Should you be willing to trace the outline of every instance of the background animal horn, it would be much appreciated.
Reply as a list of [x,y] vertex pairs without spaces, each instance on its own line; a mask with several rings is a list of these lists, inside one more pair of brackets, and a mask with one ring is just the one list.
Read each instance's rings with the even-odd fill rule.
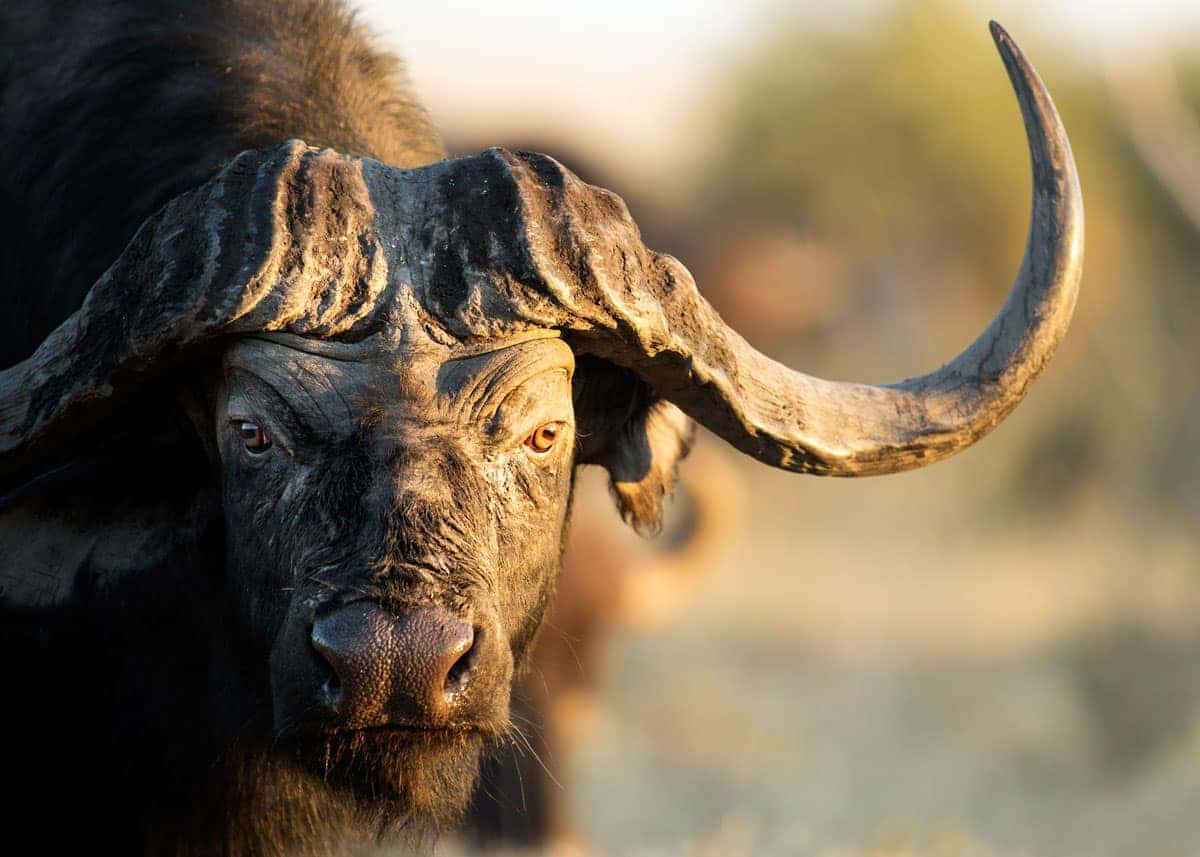
[[1043,83],[1007,33],[993,22],[991,30],[1019,100],[1032,159],[1033,207],[1024,259],[1006,304],[979,338],[951,362],[930,374],[885,386],[832,382],[793,371],[762,355],[725,324],[697,290],[690,274],[677,260],[646,251],[621,201],[606,191],[589,187],[543,156],[519,155],[509,163],[526,188],[526,211],[542,222],[526,228],[530,248],[550,294],[575,316],[565,326],[575,345],[638,372],[661,395],[737,448],[767,464],[793,471],[835,476],[859,476],[891,473],[923,466],[963,450],[997,425],[1018,403],[1049,360],[1067,329],[1075,305],[1083,255],[1083,209],[1077,174],[1067,136]]
[[[329,151],[317,152],[294,140],[273,150],[244,152],[205,185],[174,200],[144,223],[120,257],[90,290],[81,308],[60,325],[30,357],[0,373],[0,491],[71,437],[78,436],[133,389],[141,388],[152,375],[162,375],[183,352],[220,335],[283,329],[320,336],[345,335],[369,313],[387,278],[368,246],[373,211],[358,161]],[[336,207],[321,198],[336,191]]]

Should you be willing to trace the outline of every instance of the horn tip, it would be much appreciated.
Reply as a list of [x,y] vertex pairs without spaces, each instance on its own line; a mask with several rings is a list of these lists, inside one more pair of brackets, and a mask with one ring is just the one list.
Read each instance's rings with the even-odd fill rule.
[[988,25],[994,42],[1005,61],[1021,63],[1024,59],[1021,51],[1015,40],[1008,31],[995,20],[990,20]]

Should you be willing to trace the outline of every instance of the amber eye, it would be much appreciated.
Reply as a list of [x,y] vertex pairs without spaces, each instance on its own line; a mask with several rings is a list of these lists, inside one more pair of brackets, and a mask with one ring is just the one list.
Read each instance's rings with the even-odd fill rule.
[[246,420],[235,420],[233,425],[248,452],[255,454],[260,454],[272,447],[272,441],[263,428],[256,423]]
[[552,449],[561,431],[562,424],[557,422],[550,422],[540,426],[529,435],[524,442],[525,446],[536,453],[547,453]]

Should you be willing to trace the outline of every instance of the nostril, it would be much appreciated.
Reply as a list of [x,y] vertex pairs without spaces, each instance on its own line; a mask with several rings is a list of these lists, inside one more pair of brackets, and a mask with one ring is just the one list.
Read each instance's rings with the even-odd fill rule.
[[320,701],[332,708],[337,708],[343,697],[343,679],[339,665],[345,659],[339,657],[339,651],[332,632],[337,630],[328,623],[319,620],[314,626],[310,637],[313,651],[324,677],[319,686]]
[[341,700],[342,692],[342,686],[340,678],[335,671],[331,671],[329,675],[323,683],[321,687],[321,692],[324,702],[332,708],[336,708]]
[[447,722],[462,705],[463,694],[471,682],[473,671],[487,659],[479,628],[443,608],[427,605],[396,613],[369,602],[353,602],[315,619],[310,634],[314,659],[309,698],[325,715],[353,728],[399,722],[441,724]]
[[334,663],[329,656],[326,649],[314,633],[313,649],[325,677],[320,686],[321,701],[331,707],[336,707],[341,700],[343,689],[341,677]]
[[480,629],[476,627],[472,629],[471,635],[462,641],[465,649],[452,665],[447,673],[443,688],[444,694],[448,697],[452,697],[462,692],[468,682],[471,671],[475,663],[478,649],[477,645],[480,633]]

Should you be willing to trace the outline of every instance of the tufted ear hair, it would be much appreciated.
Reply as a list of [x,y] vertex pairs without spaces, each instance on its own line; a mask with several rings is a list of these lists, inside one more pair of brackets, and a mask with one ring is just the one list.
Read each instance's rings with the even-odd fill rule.
[[612,496],[624,521],[645,537],[656,535],[661,529],[663,498],[673,487],[679,463],[690,451],[695,429],[693,421],[671,403],[657,396],[647,384],[631,372],[594,358],[582,357],[577,362],[574,393],[579,439],[578,463],[601,465],[608,471]]

